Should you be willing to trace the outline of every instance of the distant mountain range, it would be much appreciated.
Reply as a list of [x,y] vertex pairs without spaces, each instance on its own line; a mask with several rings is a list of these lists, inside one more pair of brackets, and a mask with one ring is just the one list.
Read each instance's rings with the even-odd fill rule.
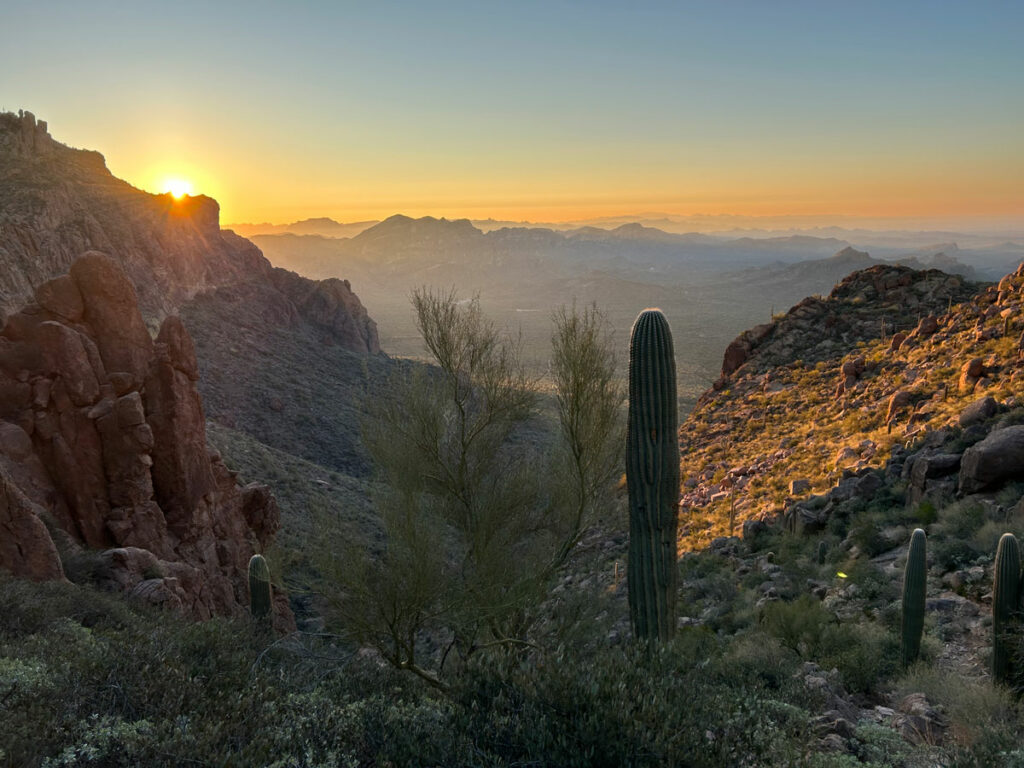
[[[484,232],[507,228],[540,228],[558,231],[569,231],[588,228],[611,230],[627,225],[639,225],[671,234],[704,234],[718,238],[735,239],[746,237],[758,239],[803,236],[845,240],[863,247],[915,248],[938,242],[957,242],[968,248],[997,248],[1006,245],[1024,249],[1024,222],[992,221],[987,227],[976,224],[960,229],[909,226],[928,222],[900,221],[900,228],[894,228],[895,221],[888,222],[853,219],[849,217],[798,217],[690,216],[651,213],[556,222],[539,222],[523,220],[471,219],[472,224]],[[343,223],[327,217],[318,217],[286,224],[250,223],[229,224],[225,226],[245,236],[263,234],[313,234],[328,237],[352,237],[382,220],[371,220]]]
[[325,217],[307,219],[289,224],[274,224],[266,223],[252,224],[244,223],[228,225],[226,227],[245,237],[260,234],[280,234],[317,235],[325,237],[338,238],[352,237],[379,222],[375,220],[349,223],[341,223]]
[[979,277],[995,280],[1016,266],[1024,255],[1024,232],[983,233],[934,230],[876,230],[827,226],[799,229],[721,229],[712,227],[699,232],[692,228],[717,218],[713,217],[686,218],[663,215],[657,218],[611,217],[581,222],[535,223],[487,219],[477,220],[424,217],[417,219],[398,214],[383,221],[363,221],[342,223],[326,217],[308,219],[288,224],[237,224],[227,226],[243,236],[284,235],[316,236],[333,239],[353,239],[384,224],[387,232],[415,221],[424,222],[415,231],[427,235],[429,223],[469,225],[482,234],[505,238],[534,238],[539,242],[546,239],[552,248],[557,241],[550,236],[557,235],[575,243],[662,245],[668,247],[687,247],[686,259],[701,255],[694,250],[715,251],[716,266],[724,266],[732,260],[755,267],[761,256],[774,253],[784,262],[823,257],[847,246],[869,251],[879,258],[904,263],[918,255],[926,265],[931,257],[940,254],[956,259],[949,266],[963,265],[974,268]]
[[566,230],[521,226],[484,230],[471,221],[395,215],[345,239],[287,233],[251,236],[273,263],[315,279],[344,275],[352,281],[380,328],[382,348],[393,354],[415,356],[422,354],[407,296],[421,285],[444,289],[456,286],[462,296],[478,295],[485,311],[514,332],[521,331],[527,351],[539,362],[547,357],[551,309],[571,301],[594,302],[607,313],[617,333],[626,334],[639,308],[658,305],[668,314],[679,337],[684,340],[677,362],[684,401],[693,399],[716,377],[722,349],[742,329],[762,322],[811,294],[826,294],[851,271],[896,261],[915,268],[936,267],[974,278],[978,271],[959,259],[966,253],[953,243],[943,243],[938,251],[901,249],[887,262],[839,238],[802,235],[730,238],[698,233],[676,234],[631,221],[609,229],[587,226]]

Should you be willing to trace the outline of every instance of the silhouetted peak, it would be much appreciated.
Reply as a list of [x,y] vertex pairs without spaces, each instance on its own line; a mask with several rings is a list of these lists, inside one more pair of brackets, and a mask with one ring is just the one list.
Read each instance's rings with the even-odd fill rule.
[[832,259],[838,261],[846,260],[855,261],[862,261],[869,260],[871,258],[867,252],[857,250],[851,246],[847,246],[836,252],[831,258]]
[[452,220],[428,216],[414,218],[401,214],[395,214],[357,235],[356,239],[367,239],[390,236],[414,235],[419,238],[428,237],[432,235],[446,237],[482,236],[482,231],[476,228],[469,219],[463,219]]

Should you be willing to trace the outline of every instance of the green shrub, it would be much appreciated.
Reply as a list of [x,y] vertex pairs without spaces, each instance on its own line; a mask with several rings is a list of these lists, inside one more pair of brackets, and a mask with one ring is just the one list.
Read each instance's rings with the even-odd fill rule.
[[951,764],[959,766],[1024,766],[1024,755],[1019,750],[1021,727],[1020,705],[1005,688],[993,686],[989,680],[962,676],[948,670],[924,665],[916,665],[894,684],[896,697],[901,698],[911,693],[924,693],[929,703],[940,708],[949,719]]
[[758,670],[776,662],[775,657],[734,667],[736,657],[721,657],[718,641],[704,631],[681,631],[674,642],[650,655],[637,649],[605,651],[593,656],[578,656],[565,649],[545,661],[509,663],[507,659],[480,658],[460,691],[459,730],[477,734],[478,747],[497,758],[500,764],[578,766],[640,766],[681,765],[694,766],[794,764],[805,748],[807,713],[794,704],[798,691],[772,692],[763,684]]
[[938,517],[938,511],[934,503],[930,499],[925,499],[917,505],[914,515],[916,522],[923,526],[928,526],[935,522]]
[[961,539],[937,537],[936,543],[932,549],[935,564],[939,566],[943,571],[951,571],[960,569],[973,564],[982,553],[969,542]]
[[864,513],[858,516],[850,529],[849,537],[865,557],[874,557],[892,548],[892,544],[881,534],[883,523],[880,515]]
[[894,633],[875,622],[842,622],[813,598],[805,596],[790,603],[779,601],[769,603],[763,608],[760,629],[803,658],[817,663],[825,669],[837,668],[844,684],[850,691],[867,692],[874,690],[897,668],[899,659],[899,640]]

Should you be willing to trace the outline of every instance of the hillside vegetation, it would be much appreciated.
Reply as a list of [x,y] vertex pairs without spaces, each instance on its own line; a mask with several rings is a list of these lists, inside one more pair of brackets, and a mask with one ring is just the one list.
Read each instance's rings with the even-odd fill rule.
[[[1024,412],[1018,401],[1016,317],[1023,277],[1015,275],[985,290],[939,273],[876,268],[850,276],[825,300],[808,300],[764,329],[741,336],[726,361],[728,371],[681,427],[684,485],[677,633],[656,651],[645,652],[630,638],[624,572],[626,529],[622,495],[583,532],[565,571],[542,600],[528,609],[531,627],[522,644],[481,647],[458,665],[442,667],[443,689],[394,668],[338,624],[305,621],[306,631],[276,639],[248,621],[215,620],[197,626],[99,592],[86,583],[35,585],[5,577],[0,583],[4,669],[0,705],[6,726],[5,757],[17,765],[434,765],[957,766],[1024,765],[1024,715],[1013,692],[1024,680],[1016,661],[1024,647],[1013,635],[1008,683],[994,683],[988,670],[993,639],[990,611],[995,543],[1004,531],[1024,535],[1024,462],[1015,441]],[[262,445],[232,428],[211,424],[211,441],[246,471],[266,476],[295,509],[372,496],[372,488]],[[919,661],[901,666],[900,641],[902,571],[910,530],[927,531],[926,603]],[[283,549],[270,555],[277,571],[311,536],[344,552],[344,540],[310,518],[291,518]],[[370,509],[353,500],[349,525],[373,525]],[[896,325],[921,312],[912,333],[884,331],[880,318]],[[751,472],[731,471],[757,464],[766,454],[776,458]],[[330,598],[329,585],[312,580],[314,593]]]

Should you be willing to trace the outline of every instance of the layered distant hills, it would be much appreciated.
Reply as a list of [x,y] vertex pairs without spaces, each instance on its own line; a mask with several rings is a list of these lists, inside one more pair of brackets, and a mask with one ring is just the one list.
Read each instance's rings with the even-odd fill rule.
[[478,222],[397,215],[343,238],[298,233],[256,234],[251,236],[273,263],[316,279],[343,274],[359,286],[360,295],[381,324],[382,348],[396,354],[417,356],[421,351],[408,301],[409,291],[420,286],[455,287],[466,297],[478,293],[485,309],[512,330],[521,330],[527,348],[538,361],[546,357],[551,309],[570,301],[595,302],[609,315],[618,332],[625,335],[638,309],[653,304],[665,310],[681,340],[678,364],[683,402],[692,401],[716,376],[722,348],[743,328],[761,323],[810,294],[827,294],[835,283],[854,270],[895,261],[916,268],[940,268],[973,279],[994,275],[992,264],[1002,260],[1014,266],[1018,258],[1010,245],[990,251],[988,262],[950,242],[914,248],[881,247],[885,260],[855,248],[845,239],[795,234],[776,237],[733,237],[695,233],[675,234],[636,222],[619,224],[611,229],[589,226],[561,230],[532,226],[484,228]]

